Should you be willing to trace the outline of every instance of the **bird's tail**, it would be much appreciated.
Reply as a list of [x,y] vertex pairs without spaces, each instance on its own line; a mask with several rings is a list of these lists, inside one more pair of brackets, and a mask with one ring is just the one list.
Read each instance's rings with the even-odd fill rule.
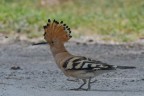
[[62,22],[64,21],[59,22],[55,20],[51,21],[52,20],[48,19],[48,23],[44,26],[43,26],[45,31],[44,35],[44,39],[48,42],[55,41],[57,40],[62,42],[66,42],[73,36],[69,35],[71,34],[71,30],[70,29],[67,25]]
[[119,69],[135,69],[137,67],[131,66],[113,66],[114,68]]

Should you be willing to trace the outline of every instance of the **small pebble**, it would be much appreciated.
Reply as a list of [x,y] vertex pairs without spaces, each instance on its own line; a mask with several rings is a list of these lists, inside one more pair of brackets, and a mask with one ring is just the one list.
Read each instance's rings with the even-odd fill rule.
[[129,82],[134,82],[136,80],[132,80]]
[[90,39],[89,38],[88,42],[94,42],[94,40]]
[[18,66],[12,66],[11,69],[14,70],[19,70],[22,69]]

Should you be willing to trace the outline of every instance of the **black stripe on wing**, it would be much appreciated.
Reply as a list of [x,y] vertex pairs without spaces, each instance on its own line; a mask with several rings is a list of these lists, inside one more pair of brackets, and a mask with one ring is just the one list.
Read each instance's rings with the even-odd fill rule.
[[[111,65],[109,65],[100,61],[93,60],[89,58],[83,57],[73,57],[69,59],[65,62],[63,67],[67,70],[111,70],[116,69]],[[72,67],[69,67],[70,66]]]
[[63,68],[66,68],[67,66],[67,65],[72,58],[75,58],[73,57],[70,58],[64,62]]
[[82,66],[80,63],[81,61],[86,60],[88,59],[85,57],[75,56],[70,58],[64,62],[63,68],[68,69],[75,69],[75,65],[76,66],[79,65],[77,66]]

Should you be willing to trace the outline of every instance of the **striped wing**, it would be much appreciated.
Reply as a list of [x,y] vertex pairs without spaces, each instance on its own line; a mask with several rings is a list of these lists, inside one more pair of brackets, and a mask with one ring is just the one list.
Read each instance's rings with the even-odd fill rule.
[[77,56],[70,58],[67,60],[65,62],[63,66],[64,69],[67,70],[113,70],[116,69],[112,66],[114,65],[109,65],[100,61],[93,60],[89,58]]

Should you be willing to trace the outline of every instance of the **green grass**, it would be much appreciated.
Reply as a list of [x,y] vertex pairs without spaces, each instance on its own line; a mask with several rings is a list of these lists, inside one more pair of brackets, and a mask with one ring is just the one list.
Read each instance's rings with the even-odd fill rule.
[[111,40],[121,42],[127,42],[136,40],[140,38],[144,38],[144,0],[74,0],[71,2],[67,2],[52,6],[44,6],[40,5],[40,0],[0,0],[0,32],[10,34],[14,34],[18,32],[22,34],[26,34],[29,38],[40,37],[43,32],[43,25],[47,24],[47,19],[49,18],[51,19],[62,20],[72,28],[73,34],[75,38],[84,35],[93,35],[100,36],[102,40]]

